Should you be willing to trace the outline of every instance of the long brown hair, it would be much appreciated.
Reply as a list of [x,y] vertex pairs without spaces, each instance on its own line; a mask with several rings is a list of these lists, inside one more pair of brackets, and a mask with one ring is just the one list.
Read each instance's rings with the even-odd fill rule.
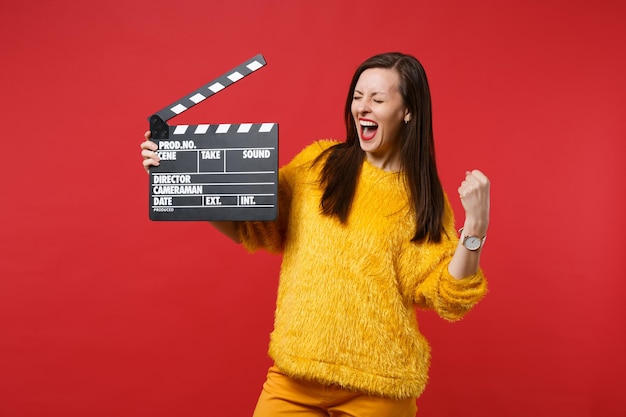
[[325,158],[325,162],[321,171],[320,180],[324,191],[321,201],[321,210],[323,214],[336,216],[345,223],[349,215],[365,153],[360,147],[357,127],[352,115],[351,106],[355,88],[361,74],[366,70],[372,68],[396,69],[400,78],[399,87],[404,103],[411,115],[410,119],[402,128],[400,167],[409,195],[411,207],[415,216],[416,228],[412,241],[428,241],[439,242],[443,231],[444,193],[437,171],[436,165],[432,123],[432,110],[430,92],[425,70],[417,59],[409,55],[395,52],[373,56],[359,66],[352,79],[345,106],[346,141],[338,144],[328,149],[316,159],[316,163]]

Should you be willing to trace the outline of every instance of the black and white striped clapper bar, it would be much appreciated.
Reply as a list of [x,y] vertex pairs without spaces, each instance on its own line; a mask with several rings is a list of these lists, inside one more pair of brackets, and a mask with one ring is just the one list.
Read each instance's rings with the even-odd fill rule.
[[206,124],[169,126],[167,121],[266,65],[263,55],[257,55],[237,67],[149,117],[151,140],[158,144],[159,166],[150,168],[149,214],[151,220],[232,220],[236,221],[251,220],[273,220],[277,217],[278,163],[278,123]]

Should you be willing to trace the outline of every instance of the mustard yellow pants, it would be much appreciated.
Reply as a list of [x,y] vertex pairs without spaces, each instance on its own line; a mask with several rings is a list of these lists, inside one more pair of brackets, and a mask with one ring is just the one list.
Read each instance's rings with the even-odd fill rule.
[[267,379],[263,386],[253,417],[276,417],[291,416],[306,417],[310,416],[323,417],[415,417],[417,409],[416,400],[412,398],[401,400],[370,396],[356,392],[346,390],[336,386],[328,386],[312,382],[293,379],[283,374],[276,366],[269,368]]

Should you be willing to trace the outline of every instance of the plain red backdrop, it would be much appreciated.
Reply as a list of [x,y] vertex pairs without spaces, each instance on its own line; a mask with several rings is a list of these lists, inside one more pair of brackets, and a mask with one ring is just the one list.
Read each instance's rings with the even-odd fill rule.
[[618,1],[542,1],[459,0],[378,2],[246,0],[234,2],[115,0],[97,3],[69,0],[53,2],[8,2],[2,6],[0,102],[3,118],[2,196],[0,204],[0,416],[250,416],[270,362],[265,353],[272,321],[280,257],[263,254],[250,255],[203,223],[157,223],[148,221],[147,179],[138,149],[150,114],[258,53],[264,53],[268,66],[175,119],[172,124],[280,122],[280,164],[317,138],[343,138],[342,112],[350,76],[359,62],[376,53],[397,49],[417,56],[427,69],[432,90],[439,170],[461,224],[463,219],[455,191],[466,169],[480,168],[492,178],[492,222],[482,264],[490,283],[490,294],[462,322],[449,324],[429,312],[419,312],[420,326],[434,347],[430,385],[418,402],[420,416],[514,416],[625,417],[626,325],[624,254],[625,216],[623,158],[626,135],[625,5]]

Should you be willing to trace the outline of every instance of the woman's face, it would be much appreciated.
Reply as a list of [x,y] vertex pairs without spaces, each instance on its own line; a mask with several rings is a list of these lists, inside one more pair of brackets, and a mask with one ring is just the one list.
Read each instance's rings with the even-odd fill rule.
[[365,151],[368,161],[379,168],[390,171],[397,171],[400,167],[400,144],[401,132],[404,122],[410,118],[408,110],[404,104],[399,87],[400,79],[396,69],[372,68],[364,71],[360,76],[357,82],[352,100],[351,109],[358,133],[361,148]]

